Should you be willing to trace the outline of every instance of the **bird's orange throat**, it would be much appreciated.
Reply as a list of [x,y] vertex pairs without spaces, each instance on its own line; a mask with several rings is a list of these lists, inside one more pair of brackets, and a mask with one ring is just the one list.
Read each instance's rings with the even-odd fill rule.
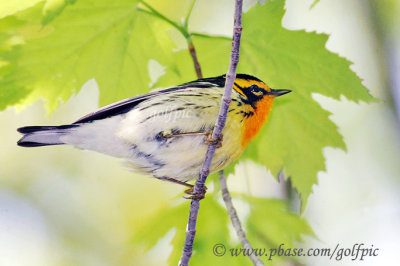
[[273,98],[271,97],[264,97],[263,99],[258,102],[257,101],[256,108],[254,111],[254,115],[250,116],[244,120],[244,135],[242,141],[242,147],[245,148],[251,139],[253,139],[258,133],[268,118],[271,109],[273,104]]

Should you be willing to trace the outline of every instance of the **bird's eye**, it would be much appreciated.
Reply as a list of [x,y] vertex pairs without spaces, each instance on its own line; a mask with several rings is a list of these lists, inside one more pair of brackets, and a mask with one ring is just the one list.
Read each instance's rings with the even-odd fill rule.
[[249,88],[250,90],[253,94],[259,95],[263,94],[263,92],[262,88],[259,87],[255,85],[253,85]]

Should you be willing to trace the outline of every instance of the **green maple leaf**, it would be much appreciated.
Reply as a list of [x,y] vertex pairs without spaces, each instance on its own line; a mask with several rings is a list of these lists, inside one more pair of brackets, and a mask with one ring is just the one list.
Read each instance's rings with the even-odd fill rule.
[[1,110],[10,105],[17,103],[28,95],[30,91],[26,88],[18,85],[15,81],[20,77],[12,75],[17,71],[17,65],[7,61],[5,58],[7,53],[11,53],[15,47],[21,45],[26,40],[37,38],[43,35],[47,31],[37,31],[41,28],[39,19],[35,18],[35,14],[41,11],[43,5],[38,5],[26,10],[19,11],[17,15],[13,16],[8,16],[0,20],[0,28],[3,29],[0,33],[0,110]]
[[[1,59],[8,62],[14,68],[0,78],[0,86],[7,89],[7,93],[0,94],[2,104],[2,108],[17,102],[27,104],[39,98],[46,98],[48,110],[52,110],[58,106],[60,99],[65,100],[78,91],[85,82],[92,78],[96,80],[100,89],[100,104],[104,105],[114,101],[129,97],[143,92],[144,88],[148,88],[151,81],[148,72],[149,61],[153,59],[164,65],[173,65],[172,50],[176,47],[170,35],[170,33],[178,30],[137,8],[138,0],[124,0],[113,2],[102,0],[88,1],[78,1],[73,5],[65,7],[61,14],[51,14],[46,21],[52,19],[51,23],[36,30],[40,32],[46,32],[45,36],[29,40],[23,45],[17,46],[11,51],[2,54]],[[41,18],[41,11],[37,16]],[[73,3],[70,0],[64,3]]]
[[342,95],[352,101],[373,101],[372,97],[361,83],[361,79],[350,69],[350,62],[329,51],[325,47],[328,36],[324,34],[310,33],[303,31],[293,31],[287,30],[281,26],[281,21],[284,14],[284,1],[271,1],[265,5],[253,7],[243,18],[244,25],[247,29],[243,35],[242,51],[239,71],[243,72],[252,73],[260,77],[274,88],[292,89],[292,93],[276,100],[269,121],[252,145],[257,147],[257,152],[249,155],[265,165],[276,175],[283,169],[287,176],[291,177],[294,185],[300,193],[304,206],[309,195],[312,191],[312,185],[317,183],[317,172],[325,170],[325,160],[322,153],[323,148],[328,146],[345,149],[345,144],[335,125],[329,118],[330,113],[323,109],[312,97],[312,93],[317,93],[337,99]]

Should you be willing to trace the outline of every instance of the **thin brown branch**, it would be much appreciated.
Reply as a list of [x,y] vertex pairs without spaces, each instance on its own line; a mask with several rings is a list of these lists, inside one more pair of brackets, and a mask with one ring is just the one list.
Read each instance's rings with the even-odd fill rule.
[[195,69],[198,79],[204,78],[203,77],[201,69],[199,62],[197,58],[197,56],[195,48],[191,39],[191,37],[189,37],[187,41],[188,41],[188,45],[189,51],[193,60],[194,65]]
[[[253,249],[250,243],[246,237],[246,235],[242,227],[238,216],[236,210],[233,205],[232,199],[227,188],[226,177],[223,171],[219,171],[219,180],[221,185],[221,189],[222,195],[224,201],[233,226],[238,237],[242,245],[245,250],[253,250]],[[260,266],[261,265],[265,265],[262,261],[256,254],[251,252],[249,257],[252,261],[254,265]]]
[[[227,74],[225,83],[224,94],[221,100],[221,106],[219,112],[218,118],[215,125],[212,136],[212,139],[218,139],[225,125],[228,111],[231,100],[231,95],[234,81],[236,77],[236,70],[239,59],[239,52],[242,29],[242,8],[243,0],[236,0],[235,11],[235,15],[233,35],[232,50],[229,69]],[[200,199],[192,199],[190,209],[189,217],[186,232],[186,236],[183,250],[179,265],[184,266],[188,266],[192,254],[193,244],[196,232],[196,227],[200,203]],[[210,167],[216,150],[216,144],[210,144],[207,150],[204,162],[200,171],[199,176],[194,187],[194,193],[199,194],[204,192],[204,186],[210,171]]]

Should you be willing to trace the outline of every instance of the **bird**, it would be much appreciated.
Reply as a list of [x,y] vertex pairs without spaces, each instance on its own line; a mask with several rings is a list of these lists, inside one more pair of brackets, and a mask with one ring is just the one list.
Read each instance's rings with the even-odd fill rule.
[[232,89],[231,103],[228,110],[226,122],[221,135],[218,139],[212,139],[211,136],[217,119],[224,90],[226,75],[200,79],[169,88],[130,98],[105,106],[79,119],[71,124],[56,126],[27,126],[16,129],[24,136],[16,143],[22,147],[36,147],[54,145],[71,145],[80,149],[89,150],[124,159],[132,170],[158,179],[182,185],[189,188],[185,192],[193,198],[201,198],[205,195],[193,195],[193,185],[189,183],[197,178],[209,144],[213,144],[217,146],[210,169],[211,174],[223,169],[239,157],[249,143],[258,133],[267,120],[276,97],[284,95],[292,91],[285,89],[273,89],[256,77],[246,74],[237,74]]

